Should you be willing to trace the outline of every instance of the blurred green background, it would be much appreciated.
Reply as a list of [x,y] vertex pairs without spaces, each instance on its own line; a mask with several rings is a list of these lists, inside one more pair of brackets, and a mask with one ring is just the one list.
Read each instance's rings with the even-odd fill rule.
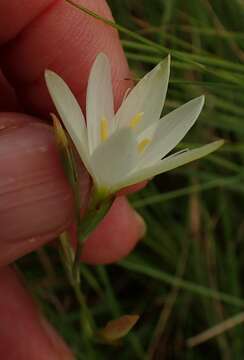
[[[108,320],[124,314],[139,313],[141,318],[131,333],[118,346],[110,346],[93,342],[84,345],[79,326],[79,307],[62,270],[56,251],[45,248],[21,260],[19,266],[25,273],[28,285],[46,315],[74,350],[77,359],[142,359],[244,359],[244,327],[234,323],[243,321],[244,301],[243,297],[244,288],[242,277],[244,262],[244,187],[243,182],[244,142],[244,0],[123,0],[109,0],[110,5],[116,22],[133,33],[120,32],[127,58],[137,80],[171,51],[172,57],[171,78],[164,113],[168,112],[192,98],[202,94],[206,94],[206,105],[197,123],[184,140],[184,146],[193,146],[206,143],[220,137],[226,139],[226,144],[221,150],[207,158],[159,176],[144,190],[130,197],[130,201],[145,219],[148,229],[146,236],[130,256],[118,264],[102,267],[81,266],[83,281],[82,285],[92,315],[98,326],[104,326]],[[198,344],[196,338],[189,341],[194,336],[212,327],[219,323],[219,334]],[[230,319],[230,329],[226,330],[226,319]]]

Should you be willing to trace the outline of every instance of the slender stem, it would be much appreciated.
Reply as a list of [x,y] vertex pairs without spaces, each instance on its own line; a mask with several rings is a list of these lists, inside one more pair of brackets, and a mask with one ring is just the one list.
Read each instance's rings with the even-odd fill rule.
[[77,224],[78,230],[78,239],[77,248],[75,254],[70,244],[69,238],[67,233],[61,234],[60,239],[61,248],[60,251],[61,258],[67,277],[75,293],[78,302],[80,306],[80,319],[82,332],[82,336],[84,341],[84,345],[89,349],[89,339],[91,339],[94,333],[95,329],[94,322],[87,306],[85,298],[81,290],[80,285],[80,257],[83,245],[85,241],[89,235],[103,219],[111,207],[113,202],[113,198],[109,198],[98,205],[94,201],[92,209],[90,208],[86,216]]
[[72,287],[76,296],[76,298],[80,306],[80,311],[81,315],[80,319],[83,337],[86,342],[91,338],[94,332],[94,323],[87,306],[85,298],[80,288],[80,284],[74,276],[72,269],[72,267],[74,256],[73,250],[70,246],[68,237],[67,233],[63,233],[60,237],[60,242],[61,246],[60,253],[61,259],[65,272],[70,284]]
[[89,210],[86,216],[81,221],[78,226],[78,235],[77,242],[78,240],[73,267],[73,276],[79,284],[80,280],[80,270],[79,268],[80,258],[83,246],[85,241],[90,234],[97,226],[100,223],[107,213],[112,205],[113,201],[113,197],[104,201],[99,205],[98,206],[94,205],[93,209]]
[[79,267],[80,259],[85,238],[84,237],[83,241],[78,241],[77,244],[73,266],[73,276],[77,283],[80,283],[80,271]]
[[81,315],[80,319],[81,323],[81,327],[83,331],[83,337],[86,341],[91,338],[94,332],[94,323],[89,310],[84,296],[81,290],[80,285],[73,277],[71,273],[73,272],[69,272],[70,276],[70,282],[73,288],[76,295],[76,297],[80,305],[80,309]]

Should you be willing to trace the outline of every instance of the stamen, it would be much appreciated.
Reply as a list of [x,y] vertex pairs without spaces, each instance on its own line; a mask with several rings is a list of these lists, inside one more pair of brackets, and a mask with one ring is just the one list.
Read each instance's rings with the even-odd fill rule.
[[101,119],[100,132],[100,137],[102,141],[105,141],[108,137],[109,136],[108,129],[109,131],[108,126],[108,121],[104,115]]
[[138,143],[138,150],[141,154],[145,149],[146,147],[151,141],[151,140],[147,138],[144,139]]
[[137,113],[133,118],[132,118],[130,122],[130,126],[131,128],[135,128],[140,122],[142,119],[143,114],[145,113],[142,112]]

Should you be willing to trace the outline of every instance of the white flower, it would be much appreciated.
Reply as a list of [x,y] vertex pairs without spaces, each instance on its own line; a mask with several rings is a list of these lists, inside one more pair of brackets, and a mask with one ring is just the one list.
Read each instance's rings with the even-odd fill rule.
[[66,83],[54,72],[47,70],[45,74],[46,82],[53,101],[62,120],[85,166],[93,179],[95,187],[99,193],[112,194],[122,188],[142,181],[207,155],[222,145],[223,141],[219,140],[196,149],[181,151],[169,156],[165,157],[182,139],[193,125],[201,112],[204,102],[204,96],[197,97],[160,119],[160,115],[164,104],[168,85],[170,69],[170,57],[161,62],[150,72],[133,88],[125,99],[115,115],[114,110],[110,65],[107,57],[101,53],[97,57],[92,67],[89,78],[87,91],[86,110],[87,126],[79,105]]

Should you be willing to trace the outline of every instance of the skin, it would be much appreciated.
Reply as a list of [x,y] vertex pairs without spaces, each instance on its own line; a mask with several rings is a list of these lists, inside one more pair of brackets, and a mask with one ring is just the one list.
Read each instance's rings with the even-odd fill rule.
[[[0,257],[0,354],[2,359],[11,360],[73,359],[71,352],[50,326],[41,317],[36,306],[13,269],[8,266],[11,262],[50,241],[72,224],[74,213],[72,194],[62,169],[51,128],[48,124],[50,111],[55,111],[43,80],[44,69],[48,68],[59,73],[70,86],[84,111],[86,85],[90,67],[98,52],[104,51],[111,60],[115,103],[118,107],[127,88],[131,86],[129,69],[119,41],[117,32],[113,29],[71,7],[62,0],[1,0],[0,5],[0,148],[0,244],[1,248]],[[128,254],[142,236],[145,229],[143,221],[131,207],[121,192],[106,217],[86,242],[82,256],[82,261],[92,264],[113,262]],[[77,0],[77,2],[106,17],[111,19],[111,13],[106,3],[102,0]],[[81,184],[84,203],[89,189],[89,177],[83,170]]]

